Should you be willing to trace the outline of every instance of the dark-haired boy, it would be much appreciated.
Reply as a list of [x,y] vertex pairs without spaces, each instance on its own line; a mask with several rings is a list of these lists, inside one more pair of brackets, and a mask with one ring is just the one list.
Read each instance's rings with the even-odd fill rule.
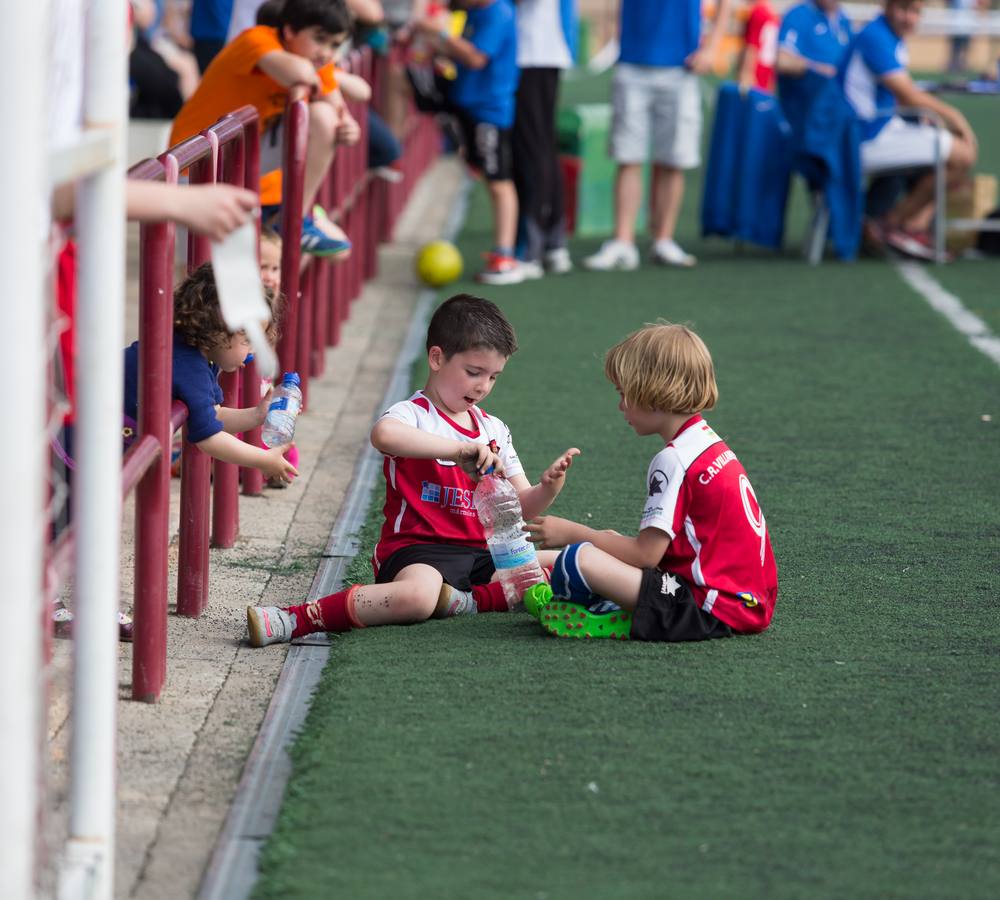
[[[571,447],[544,471],[538,484],[531,486],[524,474],[505,423],[477,407],[489,393],[517,346],[513,328],[498,308],[489,301],[461,293],[442,304],[431,319],[427,339],[429,373],[424,389],[386,410],[371,431],[371,442],[384,456],[385,497],[383,528],[373,556],[375,585],[354,585],[319,600],[287,607],[248,607],[249,640],[254,647],[283,642],[317,631],[341,632],[370,625],[415,623],[437,616],[508,610],[499,581],[491,581],[495,569],[471,498],[477,481],[489,468],[506,476],[518,493],[526,520],[547,509],[563,487],[566,472],[579,450]],[[539,563],[549,566],[556,555],[541,553]]]
[[273,206],[281,202],[281,123],[290,86],[303,83],[313,89],[309,112],[308,143],[304,181],[302,248],[315,256],[340,255],[351,245],[315,221],[310,214],[317,192],[333,158],[336,143],[353,144],[360,138],[360,128],[348,111],[337,85],[334,63],[335,52],[347,36],[353,20],[343,0],[287,0],[278,13],[278,27],[259,25],[244,31],[212,60],[198,87],[176,117],[170,137],[171,145],[199,133],[233,110],[247,104],[257,107],[262,135],[260,161],[262,206]]

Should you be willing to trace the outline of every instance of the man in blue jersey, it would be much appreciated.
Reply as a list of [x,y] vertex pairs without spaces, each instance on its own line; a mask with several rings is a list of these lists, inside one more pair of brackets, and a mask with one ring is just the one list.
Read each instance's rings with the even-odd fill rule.
[[730,0],[719,0],[715,22],[706,36],[701,33],[701,0],[621,0],[620,54],[613,81],[610,154],[618,164],[615,187],[615,234],[583,264],[593,270],[636,269],[640,259],[635,243],[635,224],[642,197],[642,167],[652,147],[653,169],[650,202],[650,229],[653,238],[652,261],[663,265],[692,266],[697,261],[674,241],[674,233],[684,191],[684,171],[699,166],[702,117],[699,76],[710,71],[716,49],[729,21]]
[[779,95],[783,111],[794,129],[804,119],[811,93],[805,76],[811,72],[829,78],[835,77],[846,53],[852,36],[851,22],[841,8],[839,0],[804,0],[788,10],[782,18],[779,34],[777,63]]
[[[923,8],[923,0],[885,0],[884,12],[859,32],[843,65],[844,92],[862,125],[861,166],[865,174],[931,169],[939,155],[945,160],[950,185],[964,180],[978,157],[978,140],[964,115],[957,109],[917,87],[907,70],[908,55],[904,39],[916,30]],[[885,242],[901,252],[920,258],[933,258],[933,249],[928,230],[933,213],[934,171],[926,171],[881,222]],[[907,121],[895,112],[897,105],[935,112],[944,123],[944,129],[928,123]]]

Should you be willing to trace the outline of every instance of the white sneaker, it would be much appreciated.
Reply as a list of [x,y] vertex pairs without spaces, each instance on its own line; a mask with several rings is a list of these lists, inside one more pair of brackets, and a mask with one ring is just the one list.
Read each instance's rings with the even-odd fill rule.
[[634,244],[613,239],[605,241],[597,252],[583,260],[584,267],[590,270],[599,271],[624,270],[629,271],[639,267],[639,252]]
[[250,643],[253,647],[262,647],[276,643],[290,643],[295,626],[294,616],[277,607],[269,606],[267,607],[247,607],[247,621]]
[[551,274],[566,274],[572,271],[573,267],[573,263],[569,252],[566,247],[561,247],[546,252],[544,258],[544,264],[545,270]]
[[697,261],[696,257],[687,253],[672,239],[667,239],[654,242],[651,251],[651,258],[653,262],[662,265],[682,267],[692,267],[696,265]]
[[434,615],[437,619],[459,615],[471,615],[479,612],[471,591],[460,591],[444,582],[440,591]]
[[520,266],[523,280],[534,280],[541,279],[546,274],[542,264],[537,261],[520,261]]

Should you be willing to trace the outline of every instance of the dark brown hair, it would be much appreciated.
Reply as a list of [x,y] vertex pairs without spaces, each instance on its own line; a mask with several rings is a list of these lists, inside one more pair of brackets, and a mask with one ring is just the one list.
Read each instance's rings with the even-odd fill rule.
[[[174,330],[190,345],[206,353],[221,345],[227,344],[232,335],[223,318],[220,306],[211,263],[203,263],[177,286],[174,292]],[[270,342],[275,343],[279,335],[279,323],[284,304],[284,297],[268,289],[263,292],[271,314],[271,320],[265,332]]]
[[426,347],[428,351],[435,346],[440,347],[447,358],[464,351],[481,348],[491,349],[508,359],[517,349],[517,341],[513,328],[500,309],[491,301],[468,294],[458,294],[443,302],[435,312],[428,326]]

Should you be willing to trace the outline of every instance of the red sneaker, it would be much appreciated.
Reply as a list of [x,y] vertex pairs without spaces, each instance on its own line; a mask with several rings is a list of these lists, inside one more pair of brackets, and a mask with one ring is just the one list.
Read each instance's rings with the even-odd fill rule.
[[900,228],[890,228],[885,231],[885,242],[888,246],[907,257],[927,261],[934,261],[936,257],[933,242],[928,234],[906,231]]
[[493,253],[488,253],[483,255],[487,262],[485,267],[476,278],[477,282],[493,285],[501,285],[516,284],[524,281],[524,273],[518,260],[513,257],[505,256]]

